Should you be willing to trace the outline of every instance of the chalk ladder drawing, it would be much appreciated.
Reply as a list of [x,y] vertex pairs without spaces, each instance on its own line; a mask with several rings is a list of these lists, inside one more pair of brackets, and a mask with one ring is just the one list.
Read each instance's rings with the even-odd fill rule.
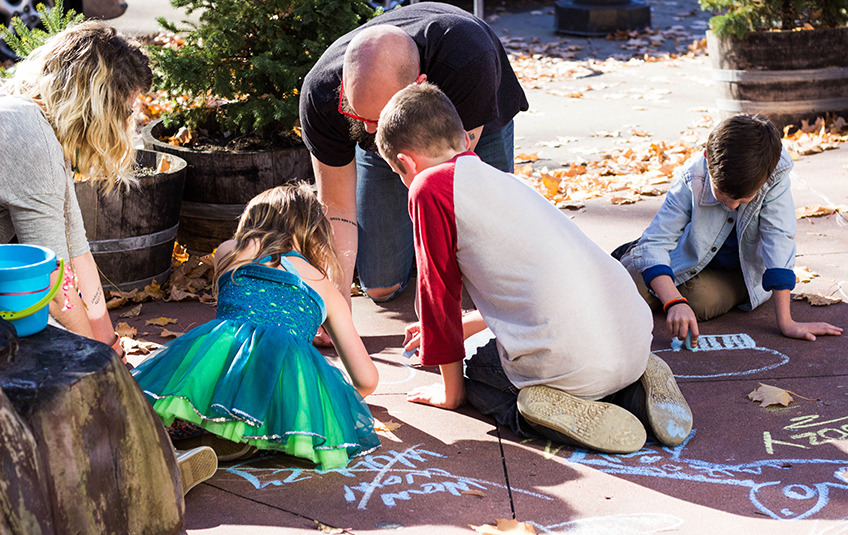
[[[777,361],[752,369],[712,374],[696,375],[674,375],[680,379],[699,379],[749,375],[773,369],[786,364],[791,359],[786,355],[773,349],[757,346],[756,342],[746,333],[733,334],[701,335],[698,339],[698,352],[737,350],[749,350],[760,351],[772,354],[777,357]],[[653,351],[653,353],[660,353],[672,351],[679,352],[681,348],[675,349],[664,349]]]

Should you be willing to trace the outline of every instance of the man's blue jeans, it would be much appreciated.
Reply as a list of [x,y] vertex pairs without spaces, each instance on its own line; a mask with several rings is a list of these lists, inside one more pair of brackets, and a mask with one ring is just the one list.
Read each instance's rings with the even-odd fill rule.
[[[412,223],[408,211],[408,190],[400,178],[378,154],[365,151],[356,146],[358,247],[356,265],[361,287],[365,289],[384,288],[400,284],[398,291],[383,301],[391,300],[407,286],[414,262]],[[506,172],[514,172],[514,126],[511,120],[506,126],[494,132],[481,136],[475,151],[483,161]]]

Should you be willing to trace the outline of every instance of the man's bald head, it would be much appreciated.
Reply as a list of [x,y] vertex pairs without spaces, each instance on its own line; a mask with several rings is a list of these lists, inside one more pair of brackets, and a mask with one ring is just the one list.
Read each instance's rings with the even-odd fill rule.
[[[416,80],[419,75],[419,51],[413,39],[401,29],[388,25],[376,25],[363,30],[356,35],[348,45],[344,57],[343,71],[344,95],[349,105],[359,116],[376,121],[382,109],[393,95]],[[370,130],[376,126],[365,125]]]

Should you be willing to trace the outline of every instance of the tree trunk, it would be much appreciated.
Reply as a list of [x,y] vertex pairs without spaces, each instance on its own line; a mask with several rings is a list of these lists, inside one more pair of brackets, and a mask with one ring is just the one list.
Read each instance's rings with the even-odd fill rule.
[[41,475],[52,512],[52,522],[56,534],[172,534],[181,530],[184,516],[184,503],[174,451],[164,429],[138,386],[116,354],[104,344],[49,326],[40,333],[21,339],[18,355],[0,366],[0,385],[15,410],[28,425],[37,445],[37,462],[45,468]]

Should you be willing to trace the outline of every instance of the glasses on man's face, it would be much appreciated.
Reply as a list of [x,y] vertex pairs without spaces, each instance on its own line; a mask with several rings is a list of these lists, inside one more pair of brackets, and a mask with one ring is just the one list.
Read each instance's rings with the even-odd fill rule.
[[377,125],[379,121],[367,119],[353,113],[348,112],[343,109],[343,98],[344,85],[342,79],[339,101],[338,109],[339,113],[351,118],[370,124]]

